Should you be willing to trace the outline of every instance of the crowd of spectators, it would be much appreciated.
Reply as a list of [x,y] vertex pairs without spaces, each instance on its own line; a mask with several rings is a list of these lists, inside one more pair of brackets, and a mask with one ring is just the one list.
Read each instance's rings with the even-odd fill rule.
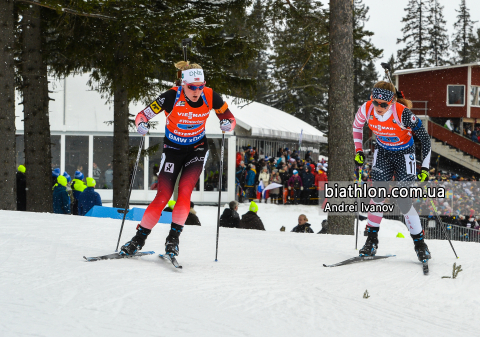
[[53,197],[53,209],[54,213],[79,215],[83,216],[87,214],[95,205],[102,206],[102,201],[100,195],[95,191],[96,179],[89,177],[85,178],[83,174],[80,170],[75,171],[74,179],[65,171],[62,175],[59,168],[52,169]]
[[[448,172],[435,172],[437,169],[431,169],[429,180],[431,187],[443,187],[445,192],[445,198],[433,198],[433,202],[443,222],[468,228],[476,229],[480,229],[480,184],[475,176],[468,177]],[[423,198],[414,198],[413,204],[420,216],[426,217],[432,219],[436,218],[435,211],[430,202],[426,202]],[[362,180],[365,182],[371,181],[370,176],[370,169],[367,164],[362,173]],[[384,202],[389,203],[388,199]]]
[[287,148],[280,148],[275,157],[270,157],[259,154],[255,147],[247,146],[236,154],[236,189],[239,202],[249,201],[268,202],[280,204],[317,204],[323,200],[324,184],[329,181],[327,177],[328,165],[327,160],[321,159],[316,162],[312,159],[311,152],[307,151],[302,159],[298,151]]

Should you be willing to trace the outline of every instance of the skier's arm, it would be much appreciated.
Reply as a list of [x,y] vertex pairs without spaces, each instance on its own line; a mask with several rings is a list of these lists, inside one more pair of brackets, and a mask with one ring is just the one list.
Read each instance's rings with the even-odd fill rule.
[[144,134],[148,133],[149,126],[148,125],[148,121],[153,118],[162,111],[166,113],[170,113],[173,108],[174,100],[175,102],[176,92],[173,90],[168,90],[167,92],[163,93],[153,102],[138,113],[135,119],[135,124],[139,133]]
[[224,102],[220,95],[214,91],[213,94],[213,102],[212,104],[216,114],[220,121],[222,131],[233,131],[236,125],[236,120],[231,111],[230,111],[226,102]]
[[353,136],[355,147],[355,152],[363,151],[363,128],[366,121],[367,120],[366,115],[366,104],[365,102],[358,110],[355,116],[354,122],[353,125]]
[[421,151],[423,160],[421,166],[428,169],[430,167],[431,149],[431,143],[428,134],[422,124],[422,121],[416,116],[407,108],[402,112],[402,122],[406,127],[410,128],[413,132],[419,139],[421,143]]

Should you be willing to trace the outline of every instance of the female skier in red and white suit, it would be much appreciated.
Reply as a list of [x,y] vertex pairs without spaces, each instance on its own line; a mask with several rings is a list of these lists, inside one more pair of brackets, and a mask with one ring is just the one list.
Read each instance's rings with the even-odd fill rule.
[[173,88],[162,94],[151,104],[144,109],[136,116],[135,122],[138,133],[145,134],[149,131],[148,121],[163,111],[167,117],[165,131],[164,146],[158,176],[158,190],[155,198],[147,208],[141,222],[137,227],[137,233],[131,240],[121,247],[121,254],[133,255],[144,246],[146,238],[157,223],[165,206],[171,197],[178,174],[182,172],[178,187],[178,199],[172,213],[171,229],[165,243],[165,249],[167,254],[174,256],[179,254],[179,236],[182,231],[190,209],[190,200],[193,189],[196,184],[208,158],[208,143],[205,134],[205,124],[212,108],[220,120],[220,130],[227,132],[233,130],[236,124],[234,117],[219,94],[205,86],[204,70],[197,64],[191,64],[182,61],[175,64],[178,69],[182,70],[182,86]]

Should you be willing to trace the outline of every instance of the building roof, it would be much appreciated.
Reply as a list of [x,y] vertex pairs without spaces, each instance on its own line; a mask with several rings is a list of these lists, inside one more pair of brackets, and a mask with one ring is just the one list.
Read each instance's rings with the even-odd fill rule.
[[327,139],[324,134],[309,124],[292,115],[278,109],[256,102],[246,102],[242,103],[236,102],[235,98],[228,96],[224,98],[228,104],[237,121],[237,125],[247,130],[252,136],[293,140],[298,141],[302,132],[302,140],[310,142],[314,142],[327,143]]
[[[98,92],[91,90],[87,85],[89,74],[80,75],[70,76],[65,79],[50,79],[50,97],[55,100],[49,102],[49,118],[52,133],[63,132],[82,134],[100,133],[113,134],[113,124],[107,122],[113,121],[113,102],[107,103]],[[298,141],[303,128],[303,140],[310,142],[328,142],[323,133],[299,119],[285,112],[256,102],[246,103],[234,103],[234,97],[224,97],[236,119],[238,126],[246,130],[248,135],[260,137],[277,138]],[[212,136],[218,136],[222,135],[219,125],[219,119],[215,116],[211,116],[206,122],[206,134]],[[163,112],[151,121],[156,122],[155,129],[150,130],[151,135],[163,136],[164,132],[166,119]],[[23,130],[23,106],[16,104],[16,124],[17,130]],[[131,114],[135,115],[146,106],[141,103],[131,103],[129,107]],[[17,102],[22,100],[17,92]]]
[[464,64],[458,65],[440,66],[434,67],[416,68],[412,69],[396,70],[393,75],[400,75],[416,73],[423,72],[434,71],[450,69],[463,67],[474,66],[480,66],[480,61],[475,63]]

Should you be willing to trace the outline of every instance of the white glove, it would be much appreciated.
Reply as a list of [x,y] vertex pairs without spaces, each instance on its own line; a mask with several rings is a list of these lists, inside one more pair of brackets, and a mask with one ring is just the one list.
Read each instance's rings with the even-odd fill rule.
[[137,132],[143,135],[147,134],[149,130],[150,127],[148,123],[142,122],[137,125]]
[[301,186],[300,189],[303,190],[303,186]]
[[291,190],[291,186],[288,186],[288,189]]
[[231,131],[231,124],[230,120],[226,119],[222,119],[224,120],[220,120],[220,127],[222,131],[226,132]]

